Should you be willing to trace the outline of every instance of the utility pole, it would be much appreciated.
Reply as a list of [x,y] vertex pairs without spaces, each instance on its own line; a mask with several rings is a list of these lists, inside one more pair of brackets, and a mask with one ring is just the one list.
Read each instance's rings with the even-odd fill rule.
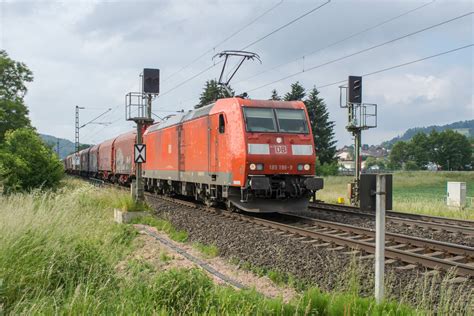
[[346,129],[354,136],[354,179],[349,188],[351,205],[356,206],[360,206],[360,179],[362,159],[361,158],[361,142],[362,130],[364,130],[377,127],[377,104],[362,103],[362,76],[349,76],[347,86],[340,86],[340,108],[348,108],[348,122]]
[[57,153],[58,157],[60,157],[59,150],[60,149],[59,144],[59,139],[57,139],[56,148]]
[[79,117],[79,110],[84,109],[86,109],[84,107],[80,107],[76,105],[75,110],[75,153],[74,166],[74,170],[79,164],[79,146],[80,148],[79,139],[79,132],[80,128]]
[[[74,165],[77,166],[80,164],[79,158],[80,140],[80,129],[90,124],[109,124],[107,123],[98,123],[94,121],[96,120],[112,110],[113,109],[109,108],[106,111],[95,118],[80,126],[79,111],[85,109],[85,107],[80,107],[76,105],[75,110],[75,158]],[[59,139],[58,141],[58,157],[59,155]]]
[[132,182],[132,195],[135,201],[140,202],[144,202],[144,189],[142,163],[146,163],[146,148],[143,142],[143,131],[146,126],[153,123],[151,107],[153,96],[159,94],[159,69],[152,69],[146,68],[140,76],[142,79],[142,92],[131,92],[126,95],[126,120],[130,120],[135,122],[137,131],[136,142],[134,149],[134,157],[136,173],[135,176],[135,187]]

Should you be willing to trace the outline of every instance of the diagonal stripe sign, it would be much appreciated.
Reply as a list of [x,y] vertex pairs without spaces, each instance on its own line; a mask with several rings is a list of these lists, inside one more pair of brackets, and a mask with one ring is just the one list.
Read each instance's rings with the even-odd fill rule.
[[134,157],[135,163],[145,163],[146,161],[146,145],[144,144],[135,144],[134,147]]

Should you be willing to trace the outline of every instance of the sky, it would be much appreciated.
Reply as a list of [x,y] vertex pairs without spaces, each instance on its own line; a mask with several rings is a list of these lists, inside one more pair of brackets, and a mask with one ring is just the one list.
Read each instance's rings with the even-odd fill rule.
[[[231,86],[239,94],[245,92],[253,99],[268,99],[273,88],[283,96],[297,80],[308,90],[317,87],[328,108],[331,120],[335,122],[335,135],[339,147],[353,142],[351,136],[346,130],[347,110],[340,107],[339,85],[350,75],[363,75],[445,52],[474,43],[473,1],[361,0],[332,0],[323,6],[326,1],[293,0],[229,1],[217,0],[171,1],[0,1],[0,49],[6,50],[11,58],[26,63],[34,74],[34,81],[28,85],[26,100],[33,126],[41,133],[74,140],[75,105],[85,107],[80,112],[81,125],[110,109],[98,122],[109,125],[90,124],[80,129],[81,143],[97,143],[132,129],[134,124],[125,120],[125,94],[139,90],[139,76],[143,68],[159,68],[161,72],[161,95],[153,101],[153,112],[160,117],[171,115],[178,110],[190,110],[198,101],[206,80],[218,78],[222,67],[213,56],[221,51],[245,49],[257,53],[263,62],[246,61],[231,81]],[[363,143],[376,144],[401,134],[408,128],[443,124],[474,118],[473,46],[453,52],[364,77],[363,82],[363,102],[378,105],[378,127],[363,132]],[[293,22],[289,23],[318,6],[322,7]],[[472,13],[435,27],[430,27],[463,15]],[[426,28],[430,29],[403,38],[399,38]]]

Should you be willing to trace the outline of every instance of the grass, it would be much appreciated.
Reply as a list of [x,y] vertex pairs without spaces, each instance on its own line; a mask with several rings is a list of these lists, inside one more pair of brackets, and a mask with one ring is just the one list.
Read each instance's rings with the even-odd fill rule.
[[[215,285],[205,273],[197,269],[160,271],[142,259],[127,259],[136,246],[135,238],[137,234],[132,225],[118,225],[113,222],[113,207],[123,192],[111,189],[98,190],[92,186],[76,180],[67,180],[63,188],[54,193],[37,193],[0,196],[0,298],[0,311],[8,315],[27,314],[37,315],[64,314],[163,315],[175,314],[250,315],[341,315],[345,314],[366,315],[410,315],[424,313],[395,302],[386,302],[378,306],[372,298],[361,298],[357,293],[343,292],[328,293],[312,287],[289,303],[285,303],[280,299],[269,299],[252,290],[237,291],[232,288]],[[174,229],[168,222],[151,218],[143,220],[182,241],[186,239],[184,233]],[[125,273],[120,273],[119,267],[125,261]]]
[[188,240],[188,236],[187,232],[182,230],[178,230],[168,221],[163,219],[159,219],[150,215],[151,216],[146,216],[137,218],[131,221],[132,224],[142,224],[154,227],[158,230],[164,232],[173,240],[179,242],[185,242]]
[[[474,220],[474,205],[468,200],[468,206],[462,210],[455,208],[448,207],[445,201],[447,181],[457,181],[466,182],[467,188],[467,197],[474,197],[474,172],[438,172],[416,171],[414,172],[398,172],[393,174],[393,209],[397,211],[448,217],[467,219]],[[325,177],[324,189],[318,192],[318,198],[331,203],[336,203],[338,197],[344,197],[348,205],[347,187],[347,183],[351,181],[352,177],[342,176]]]
[[133,212],[146,211],[150,211],[151,207],[145,202],[138,202],[133,199],[131,195],[127,194],[121,194],[114,203],[115,207],[120,209],[125,212]]
[[219,250],[215,244],[207,245],[198,242],[194,242],[196,243],[193,243],[193,247],[199,251],[207,258],[214,258],[218,256],[219,252]]

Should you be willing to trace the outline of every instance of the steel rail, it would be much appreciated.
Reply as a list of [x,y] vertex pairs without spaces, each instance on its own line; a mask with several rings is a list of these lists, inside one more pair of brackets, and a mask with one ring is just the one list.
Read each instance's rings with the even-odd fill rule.
[[[259,218],[251,218],[239,213],[240,219],[266,227],[280,230],[300,236],[315,239],[319,239],[328,242],[354,249],[360,249],[372,254],[375,253],[375,244],[365,241],[358,240],[336,234],[330,234],[326,232],[314,231],[307,229]],[[385,247],[385,257],[390,259],[399,260],[406,263],[424,266],[431,269],[448,271],[454,268],[457,275],[468,277],[474,277],[474,266],[472,265],[424,255],[395,248]],[[472,249],[471,254],[472,257]]]
[[[457,219],[439,217],[415,214],[397,212],[393,211],[386,211],[387,216],[386,217],[387,221],[400,225],[425,227],[428,228],[447,231],[455,233],[461,233],[469,235],[474,235],[474,221],[470,221]],[[314,203],[309,205],[310,209],[327,211],[332,212],[336,212],[371,218],[375,218],[375,214],[361,211],[358,208],[344,205],[329,204],[323,203]]]
[[[371,254],[375,254],[375,244],[365,240],[360,240],[342,235],[350,232],[355,234],[355,236],[367,236],[372,238],[375,231],[354,226],[319,220],[303,217],[293,215],[283,214],[285,216],[290,216],[303,222],[309,222],[318,223],[318,225],[326,225],[326,227],[337,231],[330,233],[326,231],[315,231],[310,229],[287,224],[275,221],[216,208],[202,206],[193,202],[174,199],[175,198],[163,197],[150,194],[146,196],[202,210],[236,220],[246,222],[260,226],[274,229],[299,236],[331,243],[336,245],[364,251]],[[423,266],[430,269],[447,271],[455,269],[455,274],[464,277],[474,277],[474,265],[455,261],[448,258],[440,258],[426,254],[420,254],[409,250],[414,249],[399,249],[392,246],[386,246],[385,251],[385,257],[391,259],[398,260],[405,263]],[[474,248],[465,246],[430,240],[397,234],[387,234],[389,238],[386,243],[391,241],[395,242],[399,245],[405,243],[414,247],[420,247],[434,252],[441,251],[445,254],[456,256],[461,256],[473,262],[474,252]]]
[[[299,227],[253,216],[200,205],[194,202],[177,199],[169,197],[159,196],[146,192],[144,196],[157,200],[162,200],[201,210],[235,220],[246,222],[251,224],[269,228],[292,234],[298,236],[346,247],[357,250],[361,250],[371,254],[375,254],[375,244],[368,241],[367,238],[360,240],[360,237],[367,237],[372,239],[374,235],[374,231],[369,229],[343,224],[320,220],[288,214],[280,214],[284,216],[299,220],[300,223],[312,223],[332,230],[331,232],[321,229],[317,231],[302,227]],[[441,251],[443,255],[447,253],[457,256],[456,260],[460,257],[470,261],[470,263],[464,263],[455,261],[448,258],[438,258],[429,254],[420,254],[412,251],[418,249],[400,249],[395,246],[386,246],[385,251],[385,257],[391,259],[414,265],[420,265],[429,269],[449,271],[453,269],[456,275],[470,278],[474,277],[474,268],[473,259],[474,255],[473,248],[466,246],[453,244],[397,234],[387,233],[388,238],[385,243],[395,242],[399,245],[406,243],[409,246],[423,248],[434,252]],[[347,237],[341,235],[345,235],[350,232],[355,236]],[[127,188],[111,185],[116,188],[126,190]],[[108,186],[106,183],[100,183]]]
[[[386,232],[386,242],[396,242],[400,244],[405,244],[425,248],[431,250],[440,250],[450,254],[472,257],[474,262],[474,247],[433,240],[395,233]],[[299,216],[284,214],[286,216],[295,220],[308,224],[317,225],[317,226],[340,230],[346,232],[350,232],[359,235],[375,238],[375,230],[359,227],[352,225],[345,224]]]

